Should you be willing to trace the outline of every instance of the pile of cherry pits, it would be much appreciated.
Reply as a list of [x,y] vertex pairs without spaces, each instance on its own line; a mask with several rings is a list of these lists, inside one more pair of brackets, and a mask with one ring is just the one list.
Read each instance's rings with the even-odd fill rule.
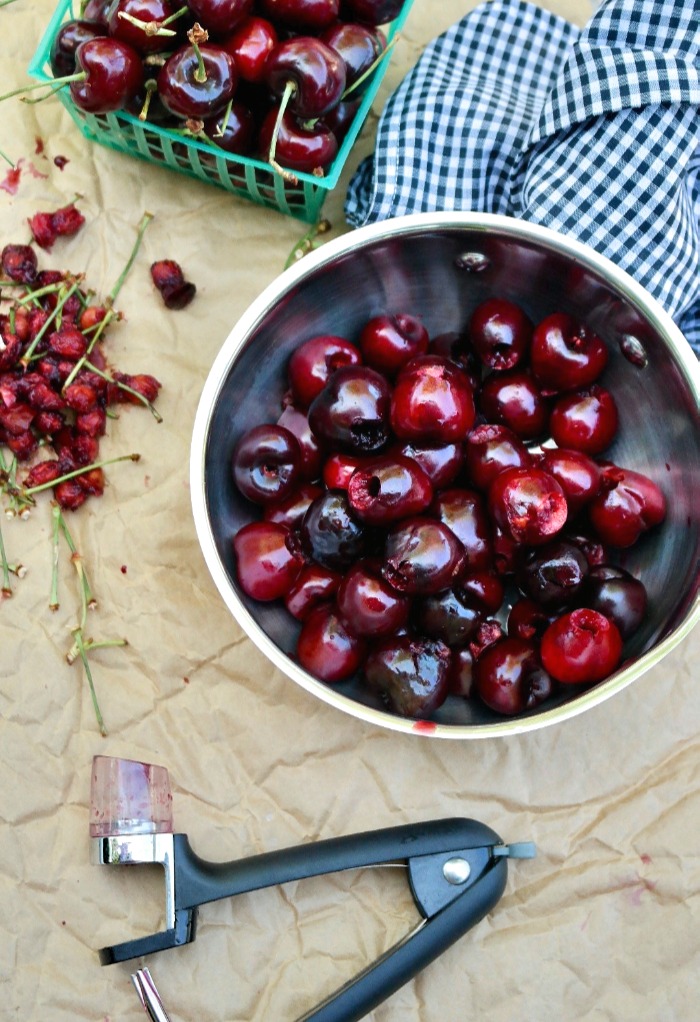
[[353,341],[334,335],[313,336],[294,350],[288,365],[288,388],[278,422],[254,426],[238,440],[232,458],[232,477],[240,493],[260,508],[261,517],[241,527],[233,538],[237,581],[245,594],[258,601],[280,601],[301,624],[294,658],[312,676],[331,685],[358,676],[394,714],[418,720],[428,718],[450,696],[478,699],[499,714],[513,716],[537,707],[561,686],[598,684],[620,666],[624,642],[641,626],[648,608],[644,584],[616,563],[616,555],[664,520],[667,502],[651,478],[602,458],[619,429],[615,397],[599,382],[608,362],[608,348],[599,336],[567,314],[556,311],[534,325],[518,305],[495,296],[476,307],[465,333],[430,337],[418,316],[403,314],[373,316]]
[[259,157],[293,180],[295,171],[322,175],[335,158],[341,142],[355,116],[371,72],[387,50],[387,39],[380,27],[397,18],[404,0],[87,0],[77,17],[63,24],[53,40],[50,59],[53,74],[69,88],[73,103],[84,112],[98,115],[123,109],[142,120],[179,131],[237,155]]

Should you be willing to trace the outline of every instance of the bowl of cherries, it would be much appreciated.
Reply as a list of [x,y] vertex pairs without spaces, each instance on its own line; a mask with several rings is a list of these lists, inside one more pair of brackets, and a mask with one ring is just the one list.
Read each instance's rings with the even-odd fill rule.
[[203,555],[222,597],[245,632],[289,678],[328,703],[355,716],[399,731],[458,738],[512,734],[570,718],[630,684],[686,636],[699,617],[698,574],[700,547],[700,371],[688,342],[654,299],[622,271],[588,248],[549,230],[505,217],[476,214],[417,214],[359,229],[314,251],[267,288],[233,328],[207,377],[196,416],[191,454],[193,512]]
[[85,0],[61,0],[29,67],[30,74],[55,90],[86,138],[217,185],[242,196],[310,222],[316,222],[327,193],[334,188],[382,81],[396,35],[408,15],[413,0]]

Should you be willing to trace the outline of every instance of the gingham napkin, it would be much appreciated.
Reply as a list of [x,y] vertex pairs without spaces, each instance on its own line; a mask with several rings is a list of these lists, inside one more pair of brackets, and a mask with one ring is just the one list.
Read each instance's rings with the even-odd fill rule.
[[700,356],[700,0],[603,0],[585,30],[522,0],[492,0],[481,5],[432,42],[388,102],[379,121],[375,155],[362,163],[350,182],[344,209],[349,225],[356,226],[413,212],[467,210],[507,214],[542,224],[584,241],[625,269],[663,304]]

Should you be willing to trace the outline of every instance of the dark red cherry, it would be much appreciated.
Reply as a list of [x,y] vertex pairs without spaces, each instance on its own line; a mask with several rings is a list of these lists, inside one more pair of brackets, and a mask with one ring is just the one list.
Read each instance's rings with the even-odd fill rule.
[[342,100],[323,116],[322,123],[324,128],[330,130],[335,137],[339,145],[343,141],[355,119],[362,102],[361,98],[355,100],[352,94],[348,99]]
[[90,113],[105,113],[122,109],[137,94],[143,83],[144,73],[139,55],[133,48],[118,40],[105,37],[98,37],[79,44],[76,50],[76,69],[87,74],[84,80],[71,82],[69,88],[72,100],[80,110]]
[[302,483],[284,498],[273,503],[265,504],[263,511],[263,520],[276,522],[283,525],[289,529],[295,529],[299,527],[304,516],[313,501],[324,492],[320,486],[308,483]]
[[403,441],[398,443],[391,448],[391,453],[397,453],[412,459],[417,462],[429,478],[435,490],[448,486],[457,478],[465,460],[465,447],[463,443],[431,444],[420,444],[409,441]]
[[346,450],[355,453],[367,453],[379,451],[386,444],[389,434],[390,388],[384,377],[372,369],[362,366],[349,366],[335,370],[324,388],[313,401],[309,409],[308,418],[312,431],[320,441],[326,443],[333,449]]
[[243,435],[236,445],[232,460],[233,479],[240,492],[248,499],[258,504],[278,502],[290,495],[300,480],[301,452],[297,439],[290,431],[279,425],[264,424],[253,428]]
[[618,629],[623,640],[629,638],[641,625],[646,615],[648,602],[646,589],[643,583],[621,567],[608,564],[592,568],[586,582],[584,598],[586,605],[597,611],[614,622]]
[[304,621],[309,615],[313,609],[322,604],[327,604],[332,601],[343,577],[338,573],[317,564],[309,563],[303,567],[284,597],[285,608],[297,620]]
[[590,388],[562,396],[556,402],[551,413],[549,425],[552,437],[558,446],[578,450],[590,455],[599,454],[609,447],[616,435],[618,426],[618,415],[616,403],[611,393],[595,383]]
[[365,679],[369,688],[379,693],[392,711],[401,716],[414,719],[426,718],[443,703],[448,693],[448,673],[451,660],[449,648],[439,641],[401,636],[383,640],[368,654],[364,669]]
[[633,545],[644,532],[663,521],[666,513],[666,502],[663,492],[652,480],[640,473],[614,466],[604,468],[601,491],[588,505],[589,518],[598,537],[609,546],[625,548]]
[[[233,58],[220,47],[209,44],[202,44],[197,47],[190,45],[182,46],[170,56],[159,72],[157,80],[158,93],[162,103],[171,114],[184,119],[197,119],[206,120],[222,112],[234,95],[238,81],[238,77]],[[200,67],[198,52],[203,63],[203,71]]]
[[487,491],[496,477],[508,468],[523,468],[532,464],[532,457],[525,445],[511,430],[503,425],[479,425],[468,434],[466,446],[466,468],[471,483],[480,490]]
[[212,34],[219,37],[224,37],[230,34],[252,11],[254,0],[187,0],[187,5],[195,19],[199,22]]
[[319,33],[324,29],[335,23],[339,15],[339,0],[258,0],[258,6],[262,14],[273,22],[299,32]]
[[290,532],[283,526],[273,522],[252,522],[242,527],[234,537],[233,546],[236,559],[236,572],[239,583],[244,592],[254,599],[267,602],[281,598],[288,592],[303,566],[303,560],[289,540]]
[[30,245],[18,244],[6,244],[0,254],[0,266],[4,276],[17,283],[32,284],[37,276],[37,255]]
[[543,634],[540,646],[542,664],[552,677],[565,684],[589,684],[603,680],[613,673],[619,664],[622,652],[622,639],[616,625],[601,613],[588,607],[569,612],[556,619]]
[[450,529],[461,543],[465,553],[467,570],[476,571],[487,568],[491,565],[493,552],[492,543],[492,530],[483,495],[472,490],[454,488],[440,491],[435,497],[430,510],[438,519]]
[[497,613],[501,607],[504,599],[504,586],[500,576],[492,570],[468,570],[460,575],[456,588],[462,600],[481,609],[486,613],[493,614]]
[[536,545],[544,543],[562,529],[566,521],[568,510],[563,490],[553,476],[543,470],[533,467],[508,469],[496,477],[489,490],[488,505],[492,518],[517,543]]
[[543,396],[536,382],[529,372],[522,370],[514,370],[502,373],[492,373],[482,384],[479,400],[481,411],[490,422],[501,423],[509,428],[522,439],[527,440],[538,438],[546,431],[550,413],[549,404]]
[[268,20],[251,14],[241,22],[230,36],[221,43],[222,47],[233,57],[241,80],[257,84],[264,82],[265,66],[269,55],[278,43],[278,35],[274,25]]
[[557,539],[528,552],[516,572],[517,585],[525,595],[547,610],[560,610],[574,604],[582,591],[589,572],[588,562],[579,547],[562,539]]
[[203,130],[210,142],[227,152],[240,155],[249,154],[253,148],[256,130],[255,120],[252,111],[243,103],[234,100],[222,113],[212,118],[205,120]]
[[427,351],[429,340],[428,332],[417,317],[406,314],[398,314],[393,316],[381,315],[374,317],[367,322],[360,333],[358,343],[366,364],[390,377],[394,376],[411,359]]
[[539,604],[527,598],[522,598],[514,603],[508,615],[507,632],[510,637],[516,638],[529,642],[538,642],[545,631],[553,621],[556,615],[548,612]]
[[411,360],[398,374],[391,401],[391,425],[397,437],[422,443],[445,443],[462,441],[473,424],[475,416],[475,408],[471,385],[467,376],[456,364],[447,359],[432,355],[422,355]]
[[297,36],[279,43],[268,57],[265,69],[265,84],[278,97],[283,97],[286,91],[291,92],[288,102],[288,110],[302,120],[319,118],[339,102],[345,88],[345,66],[340,55],[317,38],[310,36]]
[[554,391],[566,391],[586,387],[595,382],[602,373],[608,363],[608,351],[606,345],[590,328],[564,313],[554,313],[539,323],[534,330],[530,352],[530,363],[533,374],[544,388]]
[[81,43],[97,37],[106,35],[106,29],[94,22],[77,19],[72,19],[62,25],[54,37],[51,47],[49,60],[53,77],[61,77],[72,75],[76,70],[76,50]]
[[344,19],[350,21],[356,21],[373,26],[384,25],[395,19],[401,11],[403,6],[403,0],[342,0],[341,13]]
[[397,593],[367,561],[362,561],[350,569],[340,584],[336,599],[338,609],[348,627],[354,634],[367,638],[373,638],[393,634],[406,625],[408,618],[410,602],[408,598]]
[[567,532],[562,534],[562,538],[576,545],[583,553],[590,567],[603,564],[609,562],[609,555],[606,546],[602,543],[594,536],[590,534]]
[[576,515],[598,493],[601,483],[601,471],[596,462],[583,452],[561,448],[544,448],[538,459],[538,464],[557,479],[566,497],[570,517]]
[[414,460],[399,455],[388,455],[378,457],[365,467],[358,468],[350,478],[347,491],[350,505],[356,517],[370,525],[387,526],[403,518],[423,512],[431,503],[433,496],[433,488],[429,478]]
[[331,605],[322,604],[312,609],[304,621],[297,641],[296,654],[299,664],[317,679],[330,683],[336,683],[352,676],[358,671],[364,658],[366,648],[364,640],[355,636],[350,632],[335,608]]
[[358,85],[354,88],[356,82],[372,68],[385,48],[383,38],[376,32],[365,26],[355,23],[342,22],[325,29],[320,35],[321,40],[339,53],[345,63],[346,73],[346,91],[352,88],[352,96],[359,96],[364,92],[371,79],[369,75]]
[[450,695],[459,696],[463,698],[470,698],[474,695],[473,668],[474,659],[469,647],[464,647],[451,650],[451,658],[448,673],[448,690]]
[[[157,29],[162,22],[175,12],[176,8],[169,0],[114,0],[108,10],[108,25],[109,35],[128,44],[140,53],[145,55],[167,49],[172,43],[172,37],[165,34],[158,34]],[[176,26],[170,25],[165,27],[172,31]]]
[[341,570],[345,569],[362,557],[365,551],[365,527],[352,514],[345,491],[326,491],[311,504],[302,521],[300,532],[303,547],[309,557],[324,566],[334,570]]
[[512,302],[499,298],[491,298],[480,304],[473,312],[469,326],[469,335],[474,349],[482,362],[487,368],[499,371],[512,369],[524,361],[528,352],[532,335],[533,325],[520,307]]
[[[281,119],[275,149],[275,162],[288,170],[321,176],[333,161],[338,153],[338,141],[334,133],[320,119],[314,123],[303,124],[293,115],[286,111]],[[258,145],[261,159],[269,159],[273,136],[278,119],[280,107],[276,104],[265,117],[259,130]]]
[[397,591],[408,594],[425,595],[438,592],[451,586],[464,568],[465,556],[461,545],[452,531],[439,521],[419,516],[404,520],[393,527],[387,536],[382,575]]
[[474,636],[484,617],[483,611],[462,599],[459,589],[451,589],[415,600],[412,613],[412,618],[415,628],[418,633],[443,642],[450,647],[463,646]]
[[513,716],[538,707],[552,693],[552,680],[541,663],[534,645],[517,638],[505,637],[490,645],[477,659],[473,669],[475,690],[484,703],[498,713],[508,716]]
[[293,396],[301,407],[308,408],[312,401],[324,388],[333,372],[342,367],[362,364],[362,357],[359,348],[343,338],[333,335],[320,335],[311,338],[304,342],[293,352],[288,365],[288,379]]
[[450,331],[431,337],[428,352],[453,361],[465,372],[475,393],[480,388],[482,377],[482,367],[479,359],[471,345],[467,334],[463,332]]
[[311,431],[307,417],[303,412],[291,405],[287,405],[278,419],[278,425],[288,429],[297,439],[301,452],[300,474],[306,479],[313,480],[320,477],[322,454],[316,439]]

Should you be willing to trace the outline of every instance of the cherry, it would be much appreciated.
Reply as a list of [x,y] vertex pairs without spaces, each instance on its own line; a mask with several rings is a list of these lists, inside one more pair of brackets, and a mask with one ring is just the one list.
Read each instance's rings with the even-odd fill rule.
[[322,487],[311,483],[302,483],[294,489],[283,499],[265,505],[263,511],[263,520],[276,522],[290,529],[298,528],[306,512],[313,501],[323,493]]
[[449,694],[466,698],[471,698],[474,693],[473,672],[474,658],[468,646],[451,650],[451,657],[448,672],[448,686]]
[[393,712],[407,718],[420,719],[430,716],[444,701],[448,693],[448,674],[451,660],[449,647],[438,641],[400,636],[384,640],[371,650],[365,663],[365,679],[369,688],[378,692]]
[[652,480],[642,474],[610,465],[603,470],[603,481],[601,491],[588,505],[588,515],[594,530],[603,542],[611,546],[625,548],[632,546],[645,531],[663,522],[666,512],[666,502],[663,492]]
[[242,436],[235,447],[232,459],[233,478],[238,489],[246,498],[258,504],[278,502],[290,495],[300,480],[302,455],[298,441],[290,431],[282,426],[264,424],[252,428]]
[[344,338],[333,335],[321,335],[310,338],[303,343],[293,352],[288,365],[288,378],[290,387],[295,400],[301,407],[306,409],[327,384],[331,374],[337,369],[344,366],[358,365],[363,361],[360,350]]
[[373,26],[386,24],[395,19],[401,11],[403,4],[403,0],[342,0],[341,13],[344,20],[355,21]]
[[483,702],[498,713],[508,716],[513,716],[535,708],[541,704],[552,692],[552,682],[546,668],[541,664],[534,645],[519,638],[505,637],[487,647],[477,659],[473,669],[475,690]]
[[223,48],[199,42],[207,37],[206,33],[197,32],[193,29],[189,34],[190,44],[178,48],[167,60],[158,74],[157,83],[158,92],[163,105],[171,114],[184,119],[206,120],[223,111],[233,96],[238,82],[238,76],[233,58]]
[[289,110],[304,121],[321,117],[340,101],[345,87],[346,76],[344,63],[338,53],[313,36],[297,36],[279,43],[269,55],[265,67],[265,83],[274,94],[281,98],[286,94]]
[[616,403],[609,391],[594,383],[590,388],[560,397],[555,404],[550,417],[550,429],[552,437],[559,447],[576,449],[590,455],[599,454],[609,446],[617,433],[618,423],[618,415]]
[[258,146],[261,158],[266,159],[288,180],[294,181],[294,177],[284,173],[284,168],[321,177],[323,172],[334,160],[338,152],[338,141],[335,135],[322,120],[303,125],[292,115],[288,113],[281,114],[281,106],[276,106],[271,109],[262,122],[258,138]]
[[[363,25],[345,22],[333,25],[320,34],[321,40],[339,53],[344,62],[346,71],[346,91],[352,89],[353,96],[359,96],[364,92],[370,81],[368,73],[375,64],[385,48],[383,38],[376,32]],[[355,85],[362,78],[362,83]]]
[[304,478],[313,480],[318,478],[321,472],[321,451],[317,442],[311,431],[306,415],[292,405],[288,405],[278,419],[278,425],[288,429],[296,438],[300,447],[302,459],[300,469],[301,474]]
[[174,14],[176,9],[171,0],[114,0],[109,7],[107,20],[109,35],[126,43],[142,54],[155,53],[166,48],[170,42],[171,36],[175,34],[173,28],[166,28],[165,32],[158,32],[161,23]]
[[540,646],[542,664],[552,677],[565,684],[588,684],[605,679],[616,669],[620,661],[622,650],[622,638],[616,625],[602,614],[590,608],[583,608],[569,612],[556,619],[543,634]]
[[390,377],[394,376],[410,359],[427,351],[429,342],[428,332],[418,318],[407,314],[398,314],[393,316],[383,315],[374,317],[365,324],[359,336],[358,343],[366,364]]
[[469,335],[474,349],[482,362],[487,368],[499,371],[511,369],[523,362],[528,352],[532,335],[533,325],[518,305],[500,298],[491,298],[480,304],[473,312],[469,326]]
[[593,536],[580,533],[572,533],[566,532],[561,537],[577,546],[583,553],[590,567],[596,566],[605,563],[609,561],[608,551],[604,545]]
[[539,545],[555,535],[565,524],[568,511],[563,489],[552,475],[535,467],[507,469],[496,477],[489,490],[488,497],[489,510],[495,522],[517,543]]
[[302,544],[308,557],[328,568],[335,570],[344,570],[364,555],[366,542],[366,531],[364,525],[357,520],[352,513],[346,494],[342,491],[326,491],[313,501],[303,518],[300,530]]
[[397,593],[381,576],[368,561],[363,561],[351,568],[340,584],[336,599],[338,609],[349,629],[355,634],[366,638],[383,636],[393,634],[407,624],[410,604],[408,598]]
[[537,460],[539,465],[552,475],[560,484],[566,497],[570,517],[574,516],[597,495],[601,485],[601,471],[598,465],[587,455],[582,452],[563,448],[545,448]]
[[339,14],[339,0],[258,0],[258,5],[262,13],[273,22],[299,32],[306,31],[313,33],[320,32],[337,21]]
[[284,604],[287,611],[296,619],[302,621],[306,619],[314,608],[323,603],[329,603],[334,598],[343,577],[338,573],[310,562],[303,567],[284,597]]
[[486,613],[495,614],[501,608],[504,598],[504,586],[500,576],[492,570],[468,570],[461,574],[456,589],[461,599],[481,609]]
[[492,532],[485,502],[482,495],[472,490],[455,488],[440,491],[436,496],[429,510],[454,533],[464,549],[467,570],[477,571],[490,567],[492,560]]
[[264,80],[267,58],[278,43],[278,35],[274,25],[268,20],[251,14],[241,22],[231,35],[222,42],[222,46],[234,59],[240,78],[244,81],[259,84]]
[[352,97],[342,100],[323,116],[320,123],[323,127],[331,132],[340,145],[354,121],[362,101]]
[[62,25],[56,34],[51,45],[49,61],[53,77],[71,76],[76,70],[76,49],[83,42],[106,34],[106,28],[93,22],[82,19],[72,19]]
[[253,148],[256,130],[254,115],[244,103],[233,100],[223,114],[204,121],[203,128],[204,133],[210,142],[227,152],[240,155],[245,155],[251,152]]
[[84,75],[83,79],[70,82],[69,87],[72,100],[79,109],[86,112],[99,114],[122,109],[137,93],[143,84],[144,76],[142,65],[139,55],[131,46],[116,39],[105,37],[95,37],[79,44],[75,52],[77,70]]
[[173,260],[159,260],[151,264],[150,272],[153,282],[160,294],[166,307],[173,310],[182,309],[189,305],[196,295],[196,286],[191,282],[186,280],[179,264]]
[[193,16],[209,30],[212,34],[220,37],[229,35],[252,11],[254,0],[187,0],[187,4]]
[[395,434],[398,438],[422,442],[448,443],[462,440],[474,422],[475,410],[472,389],[468,378],[462,370],[448,359],[426,354],[413,359],[399,372],[391,401],[391,424]]
[[604,342],[586,326],[577,322],[570,315],[563,313],[554,313],[539,323],[534,330],[530,352],[530,363],[533,374],[543,387],[556,391],[563,391],[579,389],[594,383],[602,373],[608,363],[608,351]]
[[467,334],[454,331],[449,331],[433,337],[430,341],[428,350],[430,354],[434,354],[448,359],[455,362],[466,374],[475,393],[480,387],[482,378],[482,366],[471,345]]
[[547,428],[550,413],[548,404],[530,373],[522,370],[513,370],[505,373],[492,373],[483,383],[479,398],[481,410],[489,421],[502,423],[523,439],[533,439],[542,435]]
[[82,20],[97,24],[107,32],[108,26],[108,12],[113,0],[87,0],[87,3],[82,7],[81,14]]
[[430,480],[435,490],[448,486],[455,481],[461,470],[465,459],[465,445],[457,442],[441,444],[421,444],[410,441],[405,441],[396,443],[390,451],[412,459],[418,463]]
[[335,453],[327,457],[323,464],[322,472],[323,476],[323,481],[327,489],[340,489],[347,490],[351,478],[355,470],[373,461],[373,456],[355,456],[343,453]]
[[350,478],[347,491],[350,505],[357,518],[371,525],[385,526],[411,515],[421,514],[430,504],[433,497],[433,488],[429,478],[414,460],[398,455],[387,455],[373,460],[365,467],[358,468]]
[[508,468],[523,468],[532,464],[532,458],[524,443],[508,428],[503,425],[479,425],[467,435],[466,456],[466,467],[470,481],[477,489],[488,490],[495,478]]
[[233,541],[238,582],[245,593],[255,600],[267,602],[282,598],[290,588],[303,566],[303,560],[289,541],[290,531],[275,522],[251,522],[238,530]]
[[426,595],[438,592],[451,586],[464,568],[465,555],[461,545],[452,531],[440,522],[429,518],[417,516],[405,519],[393,527],[387,535],[384,559],[381,570],[383,576],[397,591],[409,594]]
[[627,639],[639,628],[646,615],[648,602],[646,589],[643,583],[624,569],[614,565],[607,564],[594,567],[589,573],[585,590],[585,604],[614,622],[620,632],[622,639]]
[[474,636],[484,617],[483,611],[473,606],[462,598],[459,589],[451,589],[415,600],[412,617],[417,631],[421,634],[440,640],[450,647],[464,645]]
[[572,605],[580,594],[589,573],[588,562],[579,547],[562,539],[555,540],[528,552],[516,573],[517,583],[522,592],[540,606],[548,610],[558,610]]
[[544,633],[556,616],[546,611],[539,603],[527,598],[522,598],[514,603],[509,613],[507,623],[507,632],[509,636],[530,642],[539,641]]
[[386,444],[389,434],[390,388],[384,377],[372,369],[362,366],[348,366],[336,369],[323,389],[312,402],[308,414],[309,424],[314,434],[332,448],[345,450],[355,453],[366,453],[378,451]]
[[9,244],[4,246],[0,255],[0,266],[5,277],[17,283],[32,284],[37,276],[37,257],[31,246],[20,244]]
[[365,642],[350,632],[342,619],[332,605],[324,604],[312,609],[304,621],[297,641],[296,654],[299,664],[313,676],[327,683],[334,683],[347,679],[357,672],[361,665],[365,654]]

